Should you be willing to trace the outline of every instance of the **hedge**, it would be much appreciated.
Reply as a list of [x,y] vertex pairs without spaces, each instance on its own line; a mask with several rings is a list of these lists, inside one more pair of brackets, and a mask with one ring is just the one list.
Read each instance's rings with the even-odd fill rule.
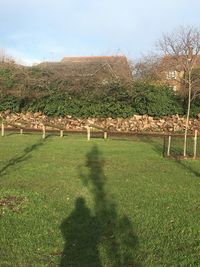
[[[73,117],[80,117],[84,118],[89,117],[99,117],[126,118],[134,115],[135,114],[147,114],[151,116],[158,117],[176,114],[184,114],[183,104],[179,97],[174,92],[172,89],[166,86],[158,86],[150,84],[139,83],[133,85],[130,87],[126,87],[120,84],[113,84],[103,88],[100,92],[92,89],[88,90],[86,89],[80,92],[69,91],[66,89],[63,93],[55,88],[42,97],[29,98],[25,97],[18,97],[7,94],[1,94],[0,99],[0,111],[4,111],[8,109],[14,112],[18,112],[27,111],[36,112],[40,111],[49,116],[61,116],[70,115]],[[193,104],[192,107],[192,114],[195,115],[200,111],[200,106]]]

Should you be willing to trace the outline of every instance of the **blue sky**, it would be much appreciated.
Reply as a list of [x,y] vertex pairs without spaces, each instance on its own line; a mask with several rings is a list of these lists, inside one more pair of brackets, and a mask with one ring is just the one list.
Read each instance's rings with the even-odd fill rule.
[[59,60],[64,56],[107,55],[124,54],[131,58],[137,58],[155,49],[155,42],[159,39],[163,32],[169,32],[181,25],[186,25],[200,26],[200,0],[119,0],[23,0],[0,0],[0,47],[5,49],[7,53],[27,63],[31,63],[46,60]]

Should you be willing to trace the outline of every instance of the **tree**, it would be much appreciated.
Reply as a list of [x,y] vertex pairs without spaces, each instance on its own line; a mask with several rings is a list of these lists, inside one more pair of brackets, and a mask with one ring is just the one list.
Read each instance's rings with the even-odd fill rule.
[[184,140],[184,152],[183,154],[186,158],[187,144],[187,136],[189,123],[190,111],[192,95],[193,88],[197,88],[194,85],[196,80],[199,79],[199,74],[195,80],[193,73],[195,68],[198,64],[199,57],[200,53],[200,29],[193,27],[181,27],[171,33],[164,34],[158,44],[159,47],[169,59],[168,62],[173,65],[175,71],[177,71],[181,76],[181,80],[185,85],[187,89],[188,93],[188,98],[187,113],[185,129]]
[[14,63],[15,62],[13,58],[11,56],[7,55],[4,49],[0,48],[0,63]]
[[161,81],[160,70],[160,63],[161,59],[160,56],[159,56],[155,54],[151,54],[144,56],[138,60],[135,64],[132,64],[132,68],[133,74],[134,79],[140,82],[145,82],[149,83],[150,82],[157,83]]

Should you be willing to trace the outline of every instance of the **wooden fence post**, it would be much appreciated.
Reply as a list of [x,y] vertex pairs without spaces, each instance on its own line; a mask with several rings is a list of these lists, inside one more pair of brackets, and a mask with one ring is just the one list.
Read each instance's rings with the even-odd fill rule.
[[60,130],[60,136],[62,139],[63,135],[63,130]]
[[104,131],[104,140],[107,139],[107,133],[108,132]]
[[197,136],[198,132],[199,131],[195,130],[194,143],[194,148],[193,159],[196,159],[197,149]]
[[21,127],[20,132],[21,136],[23,133],[23,129]]
[[87,141],[90,141],[90,128],[91,127],[87,126]]
[[163,157],[166,157],[166,136],[164,134],[163,141]]
[[3,137],[5,133],[4,128],[4,123],[2,121],[1,128],[1,136]]
[[171,135],[169,135],[168,140],[168,144],[167,155],[169,158],[170,154],[171,142]]
[[43,125],[42,129],[43,135],[42,133],[42,137],[44,140],[46,136],[46,132],[45,125]]

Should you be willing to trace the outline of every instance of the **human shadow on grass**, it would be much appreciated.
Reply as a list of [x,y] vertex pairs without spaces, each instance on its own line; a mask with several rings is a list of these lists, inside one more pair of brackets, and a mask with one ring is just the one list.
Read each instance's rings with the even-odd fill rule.
[[80,176],[84,184],[88,189],[92,197],[94,205],[94,208],[91,210],[87,207],[85,199],[82,197],[77,198],[75,202],[75,207],[71,214],[61,223],[61,230],[66,243],[62,254],[60,266],[63,267],[99,267],[103,266],[118,267],[128,267],[141,266],[136,263],[134,255],[138,245],[138,239],[134,231],[131,223],[127,216],[120,216],[117,211],[117,206],[113,198],[105,190],[106,178],[103,169],[104,162],[97,146],[94,146],[90,152],[86,155],[86,166],[88,169],[88,175],[81,173]]
[[7,161],[5,165],[4,166],[0,168],[0,177],[6,175],[8,173],[9,169],[17,165],[22,162],[29,160],[32,157],[31,154],[34,150],[36,150],[44,144],[45,140],[44,138],[44,140],[40,140],[36,143],[26,147],[23,151],[22,154],[16,156]]

